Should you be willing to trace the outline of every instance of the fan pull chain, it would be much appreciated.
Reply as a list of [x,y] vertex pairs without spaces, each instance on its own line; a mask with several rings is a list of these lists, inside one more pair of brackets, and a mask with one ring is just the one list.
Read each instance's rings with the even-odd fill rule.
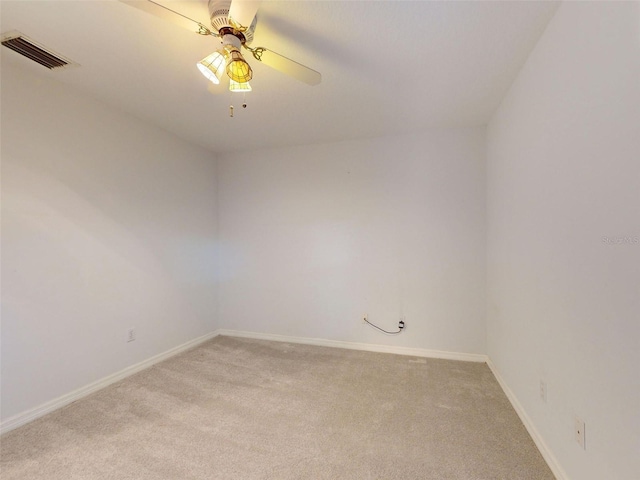
[[[233,98],[234,94],[230,92],[230,98],[229,115],[232,119],[234,116],[234,111]],[[243,95],[242,104],[242,108],[245,109],[247,108],[246,97],[246,93],[248,92],[243,92],[242,97]]]

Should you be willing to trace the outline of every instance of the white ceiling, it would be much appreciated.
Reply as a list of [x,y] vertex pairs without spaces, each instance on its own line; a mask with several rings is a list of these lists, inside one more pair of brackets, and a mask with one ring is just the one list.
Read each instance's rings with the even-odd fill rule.
[[[223,152],[326,142],[420,131],[427,128],[486,125],[556,9],[557,2],[517,1],[506,2],[408,1],[264,1],[260,8],[253,46],[264,46],[322,72],[322,84],[313,87],[299,82],[247,57],[254,70],[253,91],[246,96],[247,110],[240,109],[241,95],[233,96],[220,84],[220,95],[209,94],[207,81],[195,67],[196,62],[218,47],[216,38],[201,36],[115,0],[35,1],[0,1],[1,33],[16,30],[81,66],[52,72],[2,47],[2,60],[70,85],[101,100],[215,152]],[[172,2],[164,0],[173,9],[183,12],[208,25],[207,0]],[[228,115],[230,101],[236,106],[234,119]]]

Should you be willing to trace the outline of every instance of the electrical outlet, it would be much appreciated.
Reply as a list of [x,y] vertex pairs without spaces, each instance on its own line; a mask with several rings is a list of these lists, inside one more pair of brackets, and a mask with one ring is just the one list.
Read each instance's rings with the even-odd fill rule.
[[127,343],[131,342],[136,340],[136,335],[135,328],[131,328],[127,330]]
[[577,416],[575,416],[575,423],[574,432],[576,441],[582,448],[586,450],[585,424],[584,420]]
[[547,401],[547,386],[546,382],[542,379],[540,379],[539,394],[541,399],[545,404]]

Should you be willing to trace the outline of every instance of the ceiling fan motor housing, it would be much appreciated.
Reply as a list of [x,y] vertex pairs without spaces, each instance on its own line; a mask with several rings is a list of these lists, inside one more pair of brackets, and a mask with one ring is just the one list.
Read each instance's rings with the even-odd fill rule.
[[211,24],[217,32],[222,33],[221,30],[225,30],[224,33],[228,33],[230,28],[234,31],[234,35],[240,39],[242,43],[249,45],[253,40],[255,28],[257,21],[257,15],[253,20],[249,28],[241,32],[235,29],[231,24],[229,17],[229,11],[231,4],[231,0],[209,0],[208,4]]

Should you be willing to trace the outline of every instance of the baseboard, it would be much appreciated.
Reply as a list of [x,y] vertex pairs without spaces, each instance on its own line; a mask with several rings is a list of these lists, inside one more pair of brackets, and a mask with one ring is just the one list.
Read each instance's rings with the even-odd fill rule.
[[339,348],[422,357],[485,363],[487,359],[486,355],[433,350],[405,347],[349,342],[316,338],[296,337],[254,332],[221,329],[202,336],[131,366],[55,399],[6,419],[0,423],[0,435],[8,432],[67,405],[138,372],[220,335],[259,339]]
[[220,329],[215,332],[220,335],[268,340],[283,342],[304,344],[348,349],[422,357],[475,362],[483,363],[487,361],[487,356],[482,354],[476,354],[442,351],[396,346],[360,343],[315,338],[297,337],[263,333],[232,330]]
[[487,359],[487,364],[491,370],[528,432],[557,480],[569,480],[568,476],[559,463],[537,430],[535,426],[523,407],[515,395],[508,386],[491,360]]
[[114,383],[150,367],[155,364],[188,350],[217,336],[218,332],[213,332],[187,342],[122,370],[41,405],[13,416],[7,419],[0,424],[0,435],[8,432],[60,408],[65,406]]

